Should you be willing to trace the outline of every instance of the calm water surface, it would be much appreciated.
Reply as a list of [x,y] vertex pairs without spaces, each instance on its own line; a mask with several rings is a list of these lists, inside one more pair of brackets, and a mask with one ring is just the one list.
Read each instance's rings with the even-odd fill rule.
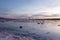
[[[0,22],[0,29],[4,31],[6,31],[10,33],[15,33],[24,34],[25,36],[28,35],[26,36],[31,35],[32,37],[32,34],[39,35],[39,37],[40,35],[39,40],[44,40],[42,39],[46,40],[44,39],[49,40],[60,40],[60,21],[58,20],[46,20],[42,23],[41,21],[33,22],[11,22],[13,21],[7,22]],[[38,40],[38,38],[36,39],[37,40]],[[22,27],[22,28],[21,29],[21,27]]]

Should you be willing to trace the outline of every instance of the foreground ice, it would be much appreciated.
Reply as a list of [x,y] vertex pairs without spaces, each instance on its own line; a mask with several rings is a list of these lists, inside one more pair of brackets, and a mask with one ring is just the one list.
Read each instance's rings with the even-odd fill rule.
[[53,38],[50,38],[46,36],[40,36],[33,33],[33,34],[24,35],[24,34],[19,35],[15,35],[15,34],[2,31],[0,31],[0,40],[53,40]]
[[31,37],[29,37],[21,35],[18,36],[16,35],[5,32],[0,32],[0,40],[35,40]]

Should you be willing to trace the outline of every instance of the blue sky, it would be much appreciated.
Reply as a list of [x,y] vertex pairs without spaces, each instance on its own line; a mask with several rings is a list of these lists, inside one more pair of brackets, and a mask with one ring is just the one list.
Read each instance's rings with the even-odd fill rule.
[[60,0],[0,0],[0,16],[24,16],[25,14],[25,16],[38,15],[47,15],[60,14]]

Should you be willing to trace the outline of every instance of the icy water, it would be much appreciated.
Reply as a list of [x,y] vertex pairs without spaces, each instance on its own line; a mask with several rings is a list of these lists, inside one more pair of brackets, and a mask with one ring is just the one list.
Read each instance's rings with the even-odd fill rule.
[[[16,22],[12,21],[6,22],[0,22],[0,31],[3,31],[3,34],[5,32],[9,34],[9,35],[13,35],[12,34],[20,37],[21,39],[18,40],[22,40],[60,40],[60,20],[45,20],[44,22],[42,21],[41,23],[41,21],[27,22]],[[22,35],[22,39],[21,37]],[[15,39],[17,40],[19,39]],[[0,34],[1,34],[1,33],[0,32]],[[9,36],[9,38],[10,38],[10,37]],[[11,38],[11,40],[12,40],[12,39]]]

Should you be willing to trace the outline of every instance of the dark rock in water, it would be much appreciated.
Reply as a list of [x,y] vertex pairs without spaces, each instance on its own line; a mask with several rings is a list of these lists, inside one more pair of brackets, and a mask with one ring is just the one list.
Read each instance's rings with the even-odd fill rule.
[[40,24],[39,22],[38,24]]
[[40,23],[36,23],[39,24],[45,24],[42,22]]
[[47,32],[48,35],[50,32]]
[[43,24],[42,22],[41,24]]
[[22,29],[22,26],[20,26],[20,29]]
[[60,26],[59,24],[58,26]]

